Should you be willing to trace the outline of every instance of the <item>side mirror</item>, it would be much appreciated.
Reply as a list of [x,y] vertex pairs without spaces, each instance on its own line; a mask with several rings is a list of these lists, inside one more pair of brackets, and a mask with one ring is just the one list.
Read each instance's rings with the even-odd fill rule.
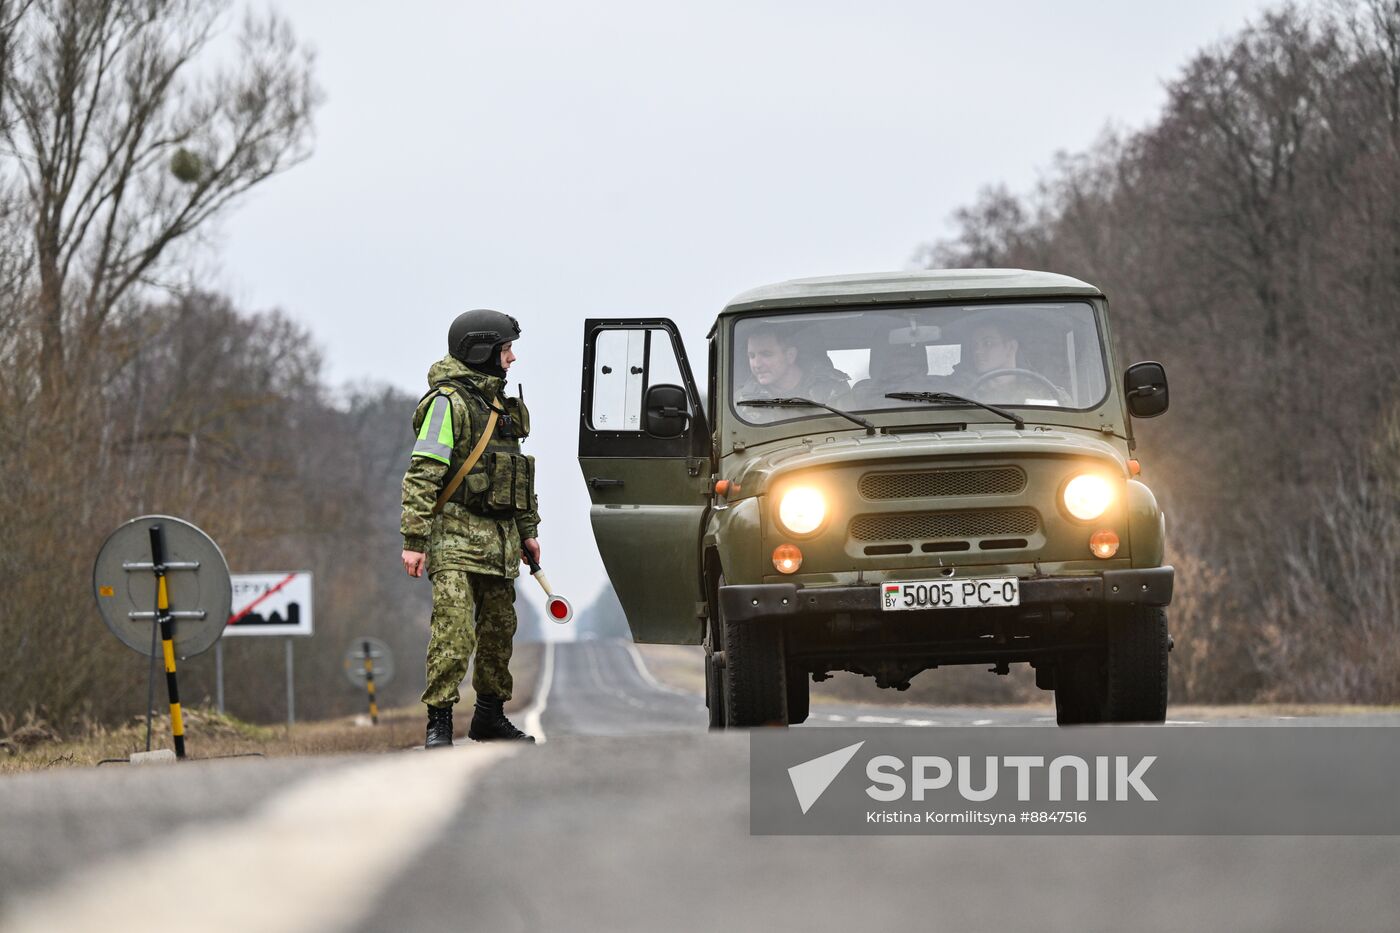
[[1163,366],[1159,362],[1147,361],[1133,364],[1124,373],[1124,395],[1130,415],[1140,418],[1151,418],[1163,413],[1168,409],[1169,395],[1166,374]]
[[643,406],[645,431],[650,436],[660,438],[675,438],[684,434],[691,419],[685,390],[678,385],[659,384],[648,387]]

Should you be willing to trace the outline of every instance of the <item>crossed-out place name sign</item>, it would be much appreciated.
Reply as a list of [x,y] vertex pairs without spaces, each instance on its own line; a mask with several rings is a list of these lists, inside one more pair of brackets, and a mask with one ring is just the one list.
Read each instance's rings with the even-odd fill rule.
[[262,572],[232,575],[232,612],[224,633],[226,637],[264,635],[287,636],[311,636],[313,632],[312,574],[308,572]]

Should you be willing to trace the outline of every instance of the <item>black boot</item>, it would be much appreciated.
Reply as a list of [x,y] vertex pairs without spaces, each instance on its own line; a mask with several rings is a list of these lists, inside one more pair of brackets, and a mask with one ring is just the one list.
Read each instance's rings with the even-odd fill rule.
[[476,741],[486,741],[500,739],[535,742],[535,738],[522,732],[513,725],[503,712],[504,698],[484,695],[479,695],[476,701],[474,715],[469,728],[468,737]]
[[443,707],[437,707],[428,705],[428,720],[426,733],[425,748],[448,747],[453,746],[453,711],[451,706]]

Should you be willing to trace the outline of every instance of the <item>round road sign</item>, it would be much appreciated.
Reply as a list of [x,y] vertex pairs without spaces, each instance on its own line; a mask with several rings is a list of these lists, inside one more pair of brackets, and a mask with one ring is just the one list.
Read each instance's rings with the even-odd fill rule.
[[174,631],[173,648],[182,659],[207,651],[222,635],[231,611],[232,592],[228,566],[222,553],[213,540],[193,524],[172,516],[150,515],[131,520],[114,531],[103,544],[93,567],[93,592],[104,622],[123,644],[148,657],[151,653],[152,633],[156,626],[156,577],[152,568],[150,528],[158,525],[162,528],[166,554],[166,579]]
[[372,664],[375,683],[381,687],[392,681],[395,671],[392,652],[387,644],[380,640],[368,637],[360,637],[352,640],[344,658],[344,670],[348,680],[355,686],[361,689],[366,689],[366,672],[365,668],[366,648]]

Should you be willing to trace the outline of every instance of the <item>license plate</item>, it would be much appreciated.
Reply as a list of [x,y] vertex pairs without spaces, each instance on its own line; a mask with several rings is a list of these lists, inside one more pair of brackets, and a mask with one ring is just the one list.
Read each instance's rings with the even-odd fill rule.
[[973,608],[1015,606],[1019,605],[1019,581],[1017,577],[889,583],[882,586],[882,610],[890,611],[953,608]]

